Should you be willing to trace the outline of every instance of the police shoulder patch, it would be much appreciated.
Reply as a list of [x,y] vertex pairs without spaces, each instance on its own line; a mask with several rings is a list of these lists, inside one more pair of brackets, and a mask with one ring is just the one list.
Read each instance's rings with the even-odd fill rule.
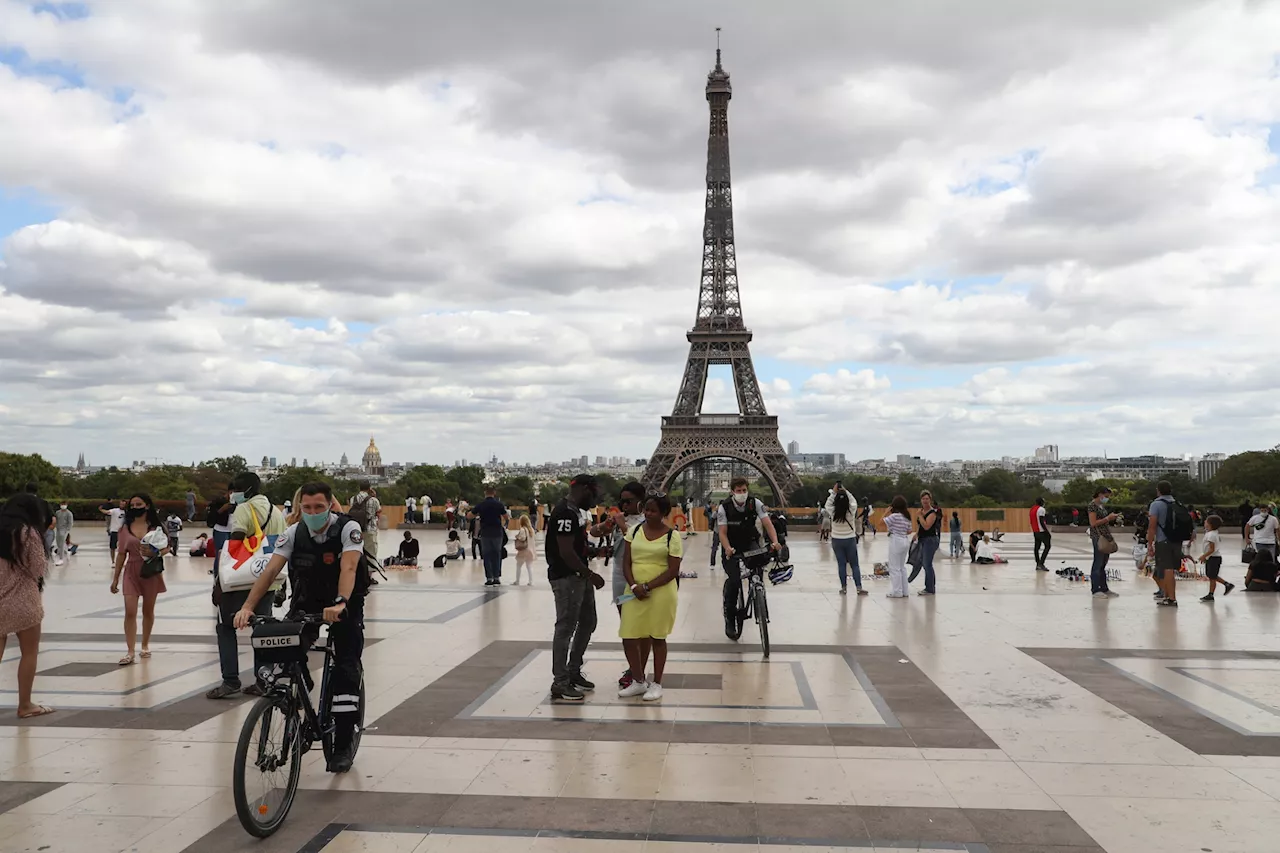
[[362,543],[363,539],[363,535],[361,531],[355,530],[350,533],[349,537],[350,541],[354,544]]

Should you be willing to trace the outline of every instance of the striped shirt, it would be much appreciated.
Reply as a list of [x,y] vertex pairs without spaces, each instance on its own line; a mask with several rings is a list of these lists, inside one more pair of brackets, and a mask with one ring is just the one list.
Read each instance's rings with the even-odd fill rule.
[[912,520],[908,517],[895,512],[890,512],[883,519],[886,529],[891,535],[900,535],[905,536],[910,534],[912,527]]

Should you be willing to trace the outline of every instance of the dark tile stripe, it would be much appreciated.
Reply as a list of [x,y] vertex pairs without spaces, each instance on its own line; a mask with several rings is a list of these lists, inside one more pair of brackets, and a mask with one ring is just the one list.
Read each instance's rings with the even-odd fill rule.
[[63,783],[0,781],[0,813],[6,812],[23,804],[61,787]]
[[[498,641],[489,645],[375,721],[380,734],[411,736],[646,741],[820,745],[895,746],[942,748],[995,748],[994,742],[914,664],[905,660],[896,646],[776,646],[777,653],[842,654],[887,723],[883,726],[865,726],[812,724],[702,723],[691,722],[504,719],[467,718],[467,714],[484,704],[531,655],[551,645],[541,641]],[[742,654],[743,648],[732,643],[671,645],[674,653]],[[620,643],[597,643],[592,648],[614,651],[622,649]],[[613,690],[611,677],[599,686],[600,691]]]
[[[266,853],[318,853],[342,831],[395,832],[429,834],[703,842],[716,844],[875,847],[930,846],[941,849],[986,853],[1009,850],[1096,853],[1102,849],[1064,812],[695,802],[569,798],[430,795],[303,791],[281,833],[261,843],[248,837],[233,818],[190,846],[185,853],[224,853],[246,849]],[[295,822],[310,827],[311,836],[299,842]]]
[[1197,658],[1217,660],[1280,660],[1280,652],[1094,649],[1090,650],[1022,648],[1022,651],[1080,686],[1198,754],[1280,756],[1280,737],[1248,735],[1225,725],[1186,702],[1164,691],[1130,677],[1118,668],[1107,663],[1108,658],[1132,657],[1166,660]]

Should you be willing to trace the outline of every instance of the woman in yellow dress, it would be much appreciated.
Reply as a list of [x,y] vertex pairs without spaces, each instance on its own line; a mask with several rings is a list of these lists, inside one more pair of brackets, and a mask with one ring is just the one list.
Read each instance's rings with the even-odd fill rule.
[[[644,506],[644,522],[627,533],[623,561],[623,573],[633,598],[622,603],[620,635],[634,681],[618,692],[620,697],[642,696],[645,701],[656,701],[662,698],[661,684],[667,656],[667,637],[674,626],[677,608],[677,581],[682,557],[682,539],[664,522],[672,506],[666,495],[648,496]],[[651,651],[654,659],[653,679],[647,682],[644,677]]]

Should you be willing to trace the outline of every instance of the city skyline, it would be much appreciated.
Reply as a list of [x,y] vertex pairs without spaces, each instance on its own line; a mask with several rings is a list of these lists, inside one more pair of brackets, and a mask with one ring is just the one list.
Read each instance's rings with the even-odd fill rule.
[[[197,459],[210,448],[255,459],[281,450],[315,459],[358,453],[373,432],[390,459],[568,458],[593,445],[638,459],[654,453],[660,416],[671,413],[698,293],[706,152],[705,82],[719,26],[737,90],[732,115],[737,260],[760,392],[785,441],[855,459],[897,455],[981,459],[1056,443],[1084,454],[1229,452],[1271,445],[1280,428],[1265,325],[1240,322],[1241,307],[1276,289],[1280,257],[1280,78],[1274,74],[1278,4],[1191,0],[1115,5],[973,1],[959,14],[935,1],[882,5],[659,2],[629,7],[504,5],[499,29],[477,7],[335,4],[331,16],[309,15],[307,4],[0,3],[0,304],[5,391],[0,400],[0,447],[59,459]],[[728,375],[711,372],[703,412],[737,410]]]

